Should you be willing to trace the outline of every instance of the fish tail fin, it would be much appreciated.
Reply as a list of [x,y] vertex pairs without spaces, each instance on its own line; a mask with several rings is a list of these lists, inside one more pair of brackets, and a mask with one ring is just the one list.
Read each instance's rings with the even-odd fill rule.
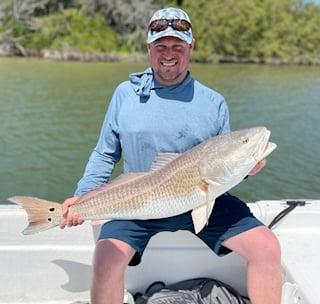
[[58,225],[62,218],[62,214],[61,205],[58,203],[45,200],[33,197],[19,196],[15,196],[7,199],[14,203],[22,206],[27,213],[28,217],[29,225],[21,232],[24,234],[32,234],[46,230],[54,227]]

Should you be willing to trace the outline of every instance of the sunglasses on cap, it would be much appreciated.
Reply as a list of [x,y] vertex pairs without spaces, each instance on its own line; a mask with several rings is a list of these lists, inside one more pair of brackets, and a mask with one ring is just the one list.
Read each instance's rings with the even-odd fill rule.
[[188,21],[180,19],[174,19],[170,20],[166,19],[159,19],[155,20],[150,23],[149,30],[156,32],[160,32],[165,30],[170,26],[173,30],[185,32],[190,30],[191,29],[191,25]]

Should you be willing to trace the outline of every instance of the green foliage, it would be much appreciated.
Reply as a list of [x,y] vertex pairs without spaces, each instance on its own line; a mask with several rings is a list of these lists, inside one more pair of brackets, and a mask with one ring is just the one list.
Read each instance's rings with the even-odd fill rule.
[[26,47],[33,48],[39,50],[46,48],[50,48],[55,41],[55,40],[70,34],[68,24],[66,19],[64,15],[60,14],[54,14],[47,17],[39,18],[35,20],[37,29],[33,34],[28,42],[26,43]]
[[303,13],[300,12],[300,15],[297,21],[297,25],[296,26],[298,30],[296,32],[296,43],[297,51],[299,55],[306,53],[313,55],[318,55],[319,57],[320,51],[320,36],[319,32],[320,26],[320,5],[317,5],[310,3],[304,9]]
[[61,14],[56,14],[37,19],[38,29],[32,36],[28,45],[31,49],[33,47],[39,50],[45,48],[56,50],[60,50],[67,47],[80,52],[102,52],[100,53],[116,51],[120,46],[120,41],[115,32],[110,28],[106,26],[104,17],[100,14],[98,14],[93,17],[88,17],[84,15],[77,10],[73,9],[67,9]]
[[25,27],[23,23],[18,20],[12,19],[7,19],[3,24],[3,28],[9,30],[12,37],[20,37],[29,33],[29,30]]
[[184,0],[182,8],[188,12],[192,22],[194,35],[196,39],[196,48],[193,56],[198,60],[210,61],[225,58],[242,58],[254,61],[260,61],[269,58],[277,58],[289,61],[304,53],[312,54],[315,58],[320,58],[319,45],[320,33],[319,29],[320,23],[320,6],[313,3],[306,4],[301,0],[219,0],[200,0],[196,1],[190,0]]
[[221,60],[247,60],[257,62],[278,59],[282,61],[310,63],[320,60],[320,6],[310,1],[300,0],[179,0],[125,0],[121,1],[107,0],[21,0],[17,1],[3,0],[0,6],[0,49],[2,41],[12,42],[14,46],[20,50],[27,49],[39,51],[43,49],[60,50],[69,49],[79,52],[97,53],[120,52],[145,52],[146,27],[152,12],[159,8],[167,6],[178,6],[187,11],[192,21],[193,31],[197,43],[193,55],[193,60],[203,62],[215,62]]

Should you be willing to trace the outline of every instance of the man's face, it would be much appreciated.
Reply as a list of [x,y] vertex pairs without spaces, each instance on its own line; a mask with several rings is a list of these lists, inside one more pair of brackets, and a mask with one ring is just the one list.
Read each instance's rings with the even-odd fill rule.
[[183,81],[187,74],[189,61],[194,45],[194,40],[191,45],[180,39],[175,37],[164,37],[159,39],[148,45],[148,52],[150,60],[151,66],[153,68],[155,80],[164,85],[173,85]]

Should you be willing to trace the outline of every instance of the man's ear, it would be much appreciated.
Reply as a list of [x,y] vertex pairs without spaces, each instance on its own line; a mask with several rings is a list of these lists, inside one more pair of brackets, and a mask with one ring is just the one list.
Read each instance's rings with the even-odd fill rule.
[[150,44],[146,43],[148,54],[149,56],[150,54]]
[[195,40],[193,37],[192,42],[190,45],[191,50],[192,52],[195,46]]

